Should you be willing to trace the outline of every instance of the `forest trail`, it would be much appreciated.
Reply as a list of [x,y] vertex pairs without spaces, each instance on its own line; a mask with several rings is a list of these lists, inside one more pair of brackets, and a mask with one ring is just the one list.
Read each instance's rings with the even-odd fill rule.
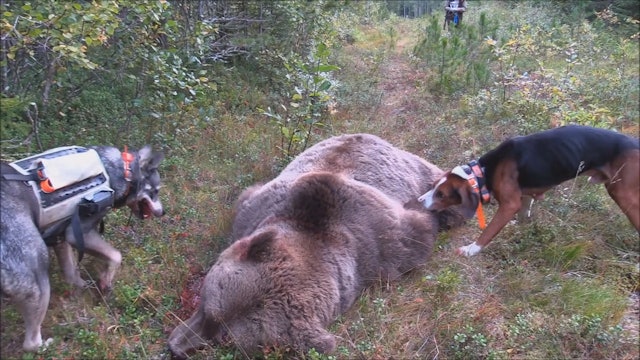
[[380,103],[374,117],[382,122],[392,124],[383,131],[404,132],[410,132],[414,131],[424,116],[422,104],[425,100],[425,93],[419,87],[427,83],[427,73],[417,68],[415,64],[411,62],[410,55],[417,41],[418,35],[406,22],[400,22],[396,30],[395,41],[380,69],[380,80],[378,87],[382,94]]

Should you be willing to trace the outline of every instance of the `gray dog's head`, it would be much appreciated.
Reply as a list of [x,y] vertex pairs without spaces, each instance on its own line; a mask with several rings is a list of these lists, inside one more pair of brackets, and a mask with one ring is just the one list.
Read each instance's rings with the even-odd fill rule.
[[132,211],[137,216],[141,219],[149,218],[152,215],[158,217],[163,215],[164,211],[159,196],[159,191],[161,186],[161,182],[158,167],[164,157],[163,153],[152,151],[151,147],[147,145],[137,152],[137,157],[132,165],[132,187],[126,199],[126,204]]

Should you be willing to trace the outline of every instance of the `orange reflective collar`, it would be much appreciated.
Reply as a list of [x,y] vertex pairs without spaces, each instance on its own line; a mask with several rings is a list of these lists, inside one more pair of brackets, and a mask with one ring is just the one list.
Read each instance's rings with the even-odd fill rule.
[[472,188],[480,197],[480,201],[476,210],[476,214],[479,223],[479,227],[484,230],[486,227],[486,223],[482,205],[490,202],[490,193],[487,188],[483,170],[477,162],[474,160],[469,163],[470,164],[459,166],[465,174],[468,182]]
[[[473,188],[479,193],[482,203],[485,204],[489,203],[490,199],[490,193],[487,188],[483,170],[477,162],[477,161],[473,160],[467,165],[471,171],[474,176],[468,178],[470,183],[471,183],[473,177],[473,181],[477,185]],[[472,188],[475,185],[471,184]]]
[[121,154],[122,159],[124,164],[124,176],[127,183],[127,188],[124,195],[125,197],[129,194],[131,187],[131,183],[133,178],[133,174],[131,169],[131,165],[135,160],[135,155],[129,152],[127,147],[125,144],[124,150]]
[[124,163],[124,170],[125,180],[130,183],[133,177],[131,167],[131,162],[132,164],[134,160],[135,162],[135,157],[132,153],[128,152],[128,148],[125,144],[124,150],[121,155]]

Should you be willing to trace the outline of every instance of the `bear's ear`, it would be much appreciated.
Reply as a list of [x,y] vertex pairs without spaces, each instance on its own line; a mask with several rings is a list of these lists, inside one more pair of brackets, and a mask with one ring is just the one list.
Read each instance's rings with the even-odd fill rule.
[[330,173],[313,173],[299,179],[291,189],[291,198],[292,216],[298,225],[308,230],[315,231],[321,231],[326,228],[331,218],[336,216],[336,214],[339,210],[339,205],[338,201],[341,182],[341,179]]
[[240,240],[238,244],[238,255],[240,260],[260,262],[267,258],[270,253],[276,238],[276,233],[273,231],[266,231],[268,232],[263,232],[254,236]]

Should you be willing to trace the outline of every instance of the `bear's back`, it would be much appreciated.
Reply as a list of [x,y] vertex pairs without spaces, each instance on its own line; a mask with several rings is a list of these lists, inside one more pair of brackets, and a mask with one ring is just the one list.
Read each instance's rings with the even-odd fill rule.
[[395,147],[386,141],[376,136],[369,134],[350,134],[330,138],[317,144],[301,154],[287,166],[275,180],[295,178],[304,173],[324,171],[335,173],[341,173],[356,180],[372,186],[404,203],[415,198],[415,194],[429,187],[433,180],[441,174],[442,170],[415,155]]
[[402,204],[412,202],[421,194],[427,191],[435,179],[442,173],[440,169],[415,155],[395,147],[386,141],[376,136],[368,134],[350,134],[330,138],[315,145],[296,157],[277,177],[264,185],[251,187],[241,194],[236,205],[236,214],[232,232],[232,240],[246,236],[253,232],[265,218],[281,211],[286,204],[291,185],[302,175],[317,172],[326,172],[340,175],[373,187]]

